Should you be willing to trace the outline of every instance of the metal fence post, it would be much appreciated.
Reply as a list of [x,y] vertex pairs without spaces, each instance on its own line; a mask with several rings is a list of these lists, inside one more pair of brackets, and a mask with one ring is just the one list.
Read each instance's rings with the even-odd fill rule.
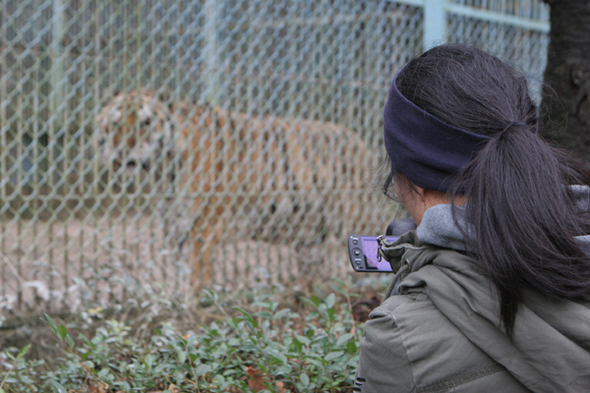
[[65,7],[62,0],[53,0],[52,40],[51,45],[52,58],[51,65],[51,94],[53,95],[52,108],[52,113],[54,121],[60,106],[63,105],[63,86],[65,81],[63,52],[63,41],[65,33],[64,26],[64,17]]
[[205,74],[204,72],[205,79],[204,84],[205,90],[204,95],[210,104],[217,105],[219,100],[219,82],[220,62],[218,48],[219,43],[218,36],[219,10],[219,0],[206,0],[205,5],[205,22],[204,26],[206,43],[204,50]]
[[[53,14],[51,23],[52,27],[51,55],[50,78],[51,89],[49,93],[50,111],[49,134],[50,141],[48,146],[49,152],[48,168],[54,165],[60,165],[54,161],[60,156],[59,152],[62,146],[65,146],[66,140],[61,140],[61,147],[57,142],[63,126],[64,128],[63,120],[66,107],[64,97],[66,78],[65,78],[64,55],[63,41],[65,36],[65,7],[64,0],[53,0],[52,5]],[[59,181],[59,177],[53,176],[52,182]],[[67,163],[62,161],[63,166]]]
[[424,29],[423,50],[427,50],[437,45],[445,42],[447,37],[446,30],[447,30],[446,9],[448,0],[424,0],[424,19],[423,23]]

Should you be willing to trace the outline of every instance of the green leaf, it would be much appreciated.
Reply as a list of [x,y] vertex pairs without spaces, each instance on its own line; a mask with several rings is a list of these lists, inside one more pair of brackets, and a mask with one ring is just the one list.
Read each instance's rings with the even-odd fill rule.
[[131,389],[131,387],[129,383],[125,381],[117,381],[112,383],[113,386],[117,386],[121,388],[121,390],[126,391],[130,391]]
[[243,309],[237,306],[233,306],[232,308],[238,311],[243,314],[243,315],[252,319],[252,317],[250,313]]
[[321,299],[316,295],[312,295],[311,298],[311,300],[316,307],[317,309],[321,303]]
[[[309,345],[311,342],[309,338],[298,334],[296,334],[295,337],[298,341],[304,345]],[[312,334],[313,336],[313,331]]]
[[354,335],[349,333],[345,333],[338,339],[336,343],[336,347],[340,347],[342,346],[347,342],[354,337]]
[[282,363],[285,364],[288,362],[287,357],[275,349],[266,347],[264,350],[268,355],[277,359]]
[[343,352],[339,351],[337,352],[331,352],[326,355],[324,359],[327,361],[330,361],[335,359],[343,355]]
[[293,343],[295,347],[298,354],[301,354],[303,349],[303,345],[299,340],[295,339],[293,339]]
[[273,320],[273,316],[270,312],[266,311],[262,311],[262,312],[255,313],[254,316],[259,317],[263,319],[269,320]]
[[74,348],[74,342],[72,338],[68,333],[65,338],[67,343],[71,350]]
[[332,288],[340,293],[341,293],[345,298],[347,294],[346,289],[349,286],[344,281],[337,278],[333,278],[333,280],[339,285],[337,286],[333,286]]
[[231,307],[243,314],[243,318],[252,324],[253,327],[256,328],[258,327],[258,323],[257,322],[252,316],[252,315],[240,307],[234,306],[235,307]]
[[92,352],[91,351],[87,351],[89,352],[85,352],[81,357],[81,360],[84,361],[85,361]]
[[204,364],[200,364],[195,370],[194,372],[197,378],[212,371],[212,367],[209,365]]
[[106,379],[109,373],[109,369],[107,368],[105,368],[101,370],[100,371],[97,375],[99,379],[100,378],[102,380]]
[[2,388],[0,388],[0,393],[6,393],[4,389]]
[[293,367],[289,365],[283,365],[274,369],[274,374],[277,375],[288,375],[293,371]]
[[291,311],[290,309],[286,308],[275,313],[274,318],[274,320],[278,320],[288,315]]
[[155,360],[154,356],[150,354],[149,354],[145,357],[144,362],[146,366],[149,371],[151,369],[153,364]]
[[189,347],[190,347],[194,346],[196,341],[197,341],[197,336],[193,334],[194,335],[189,336],[186,341],[186,345]]
[[214,378],[215,382],[216,380],[219,384],[223,385],[224,384],[226,380],[224,376],[220,374],[216,375]]
[[273,313],[276,312],[277,309],[280,304],[281,303],[272,301],[270,302],[271,304],[271,308],[272,306],[271,310]]
[[272,305],[271,302],[255,301],[257,302],[252,303],[252,305],[267,309],[267,310],[271,310],[272,309]]
[[57,329],[58,333],[58,337],[59,336],[61,340],[64,340],[66,336],[68,333],[67,328],[63,325],[59,325]]
[[120,390],[131,390],[131,385],[128,383],[124,381],[116,381],[112,383],[113,387],[117,386],[121,388]]
[[353,342],[355,341],[348,343],[346,348],[348,353],[351,355],[355,353],[356,352],[358,348],[357,347],[357,342]]
[[204,294],[209,297],[214,303],[217,303],[218,301],[219,295],[215,292],[209,289],[205,289],[202,291],[206,293]]
[[50,316],[45,313],[42,315],[44,315],[46,322],[47,322],[54,333],[54,334],[58,335],[58,332],[57,327],[54,321]]
[[334,293],[330,293],[326,298],[325,302],[328,308],[333,308],[335,304],[336,300],[335,294]]
[[301,373],[300,376],[301,383],[302,383],[304,387],[310,386],[309,385],[310,381],[308,375],[304,373]]
[[25,355],[29,350],[31,346],[31,344],[28,345],[21,349],[16,357],[16,359],[20,359],[24,357]]
[[81,334],[78,335],[79,339],[81,339],[87,345],[94,350],[96,349],[96,344],[89,340],[85,335]]
[[60,384],[58,382],[51,380],[49,381],[52,386],[53,391],[56,393],[67,393],[66,389]]
[[180,364],[184,364],[186,360],[187,356],[185,352],[181,351],[178,351],[177,353],[179,362]]
[[330,322],[333,322],[335,317],[335,311],[337,311],[333,308],[329,308],[328,307],[327,312],[329,319]]

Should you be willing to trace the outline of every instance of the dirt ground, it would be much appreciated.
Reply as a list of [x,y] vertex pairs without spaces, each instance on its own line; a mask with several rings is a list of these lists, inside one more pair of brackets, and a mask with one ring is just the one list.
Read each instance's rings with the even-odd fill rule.
[[[171,220],[163,214],[120,215],[103,215],[52,222],[33,220],[5,220],[0,222],[0,258],[0,311],[33,311],[43,309],[66,309],[71,312],[88,305],[110,304],[123,301],[131,295],[150,293],[160,296],[190,295],[194,290],[190,284],[191,267],[189,260],[192,245],[190,238],[180,247],[179,240],[185,235],[190,224],[187,219],[177,218]],[[292,288],[318,277],[341,277],[350,272],[345,242],[328,237],[323,243],[306,248],[305,253],[299,252],[293,246],[267,243],[248,239],[243,240],[227,239],[217,251],[213,288],[220,291],[239,288],[276,285]]]

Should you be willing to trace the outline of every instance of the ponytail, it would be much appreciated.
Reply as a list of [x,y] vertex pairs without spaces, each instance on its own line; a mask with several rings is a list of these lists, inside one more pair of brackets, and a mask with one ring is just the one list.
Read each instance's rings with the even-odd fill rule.
[[590,292],[590,259],[581,249],[573,237],[587,233],[590,228],[590,218],[587,213],[577,211],[573,193],[567,184],[590,184],[590,173],[579,163],[545,143],[526,124],[516,123],[510,125],[487,143],[468,167],[455,185],[455,190],[463,190],[469,201],[466,206],[466,219],[473,227],[473,236],[469,236],[465,228],[461,228],[469,242],[469,248],[486,269],[495,283],[499,293],[501,318],[508,334],[512,336],[517,310],[523,299],[523,289],[533,288],[553,298],[570,298],[580,296]]

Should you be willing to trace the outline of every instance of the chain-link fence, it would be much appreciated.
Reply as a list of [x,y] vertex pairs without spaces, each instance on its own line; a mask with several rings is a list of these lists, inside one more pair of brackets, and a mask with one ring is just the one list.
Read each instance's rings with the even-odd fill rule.
[[[157,0],[0,0],[0,135],[2,149],[0,153],[0,309],[22,312],[39,307],[70,308],[119,301],[147,290],[169,296],[190,292],[200,284],[230,288],[259,285],[294,285],[315,278],[344,275],[349,268],[345,240],[349,233],[379,234],[397,213],[397,207],[368,186],[381,157],[381,114],[391,77],[409,58],[421,51],[429,31],[423,1],[329,0]],[[474,43],[518,64],[537,80],[542,79],[547,43],[547,11],[539,1],[446,1],[444,37],[449,41]]]

